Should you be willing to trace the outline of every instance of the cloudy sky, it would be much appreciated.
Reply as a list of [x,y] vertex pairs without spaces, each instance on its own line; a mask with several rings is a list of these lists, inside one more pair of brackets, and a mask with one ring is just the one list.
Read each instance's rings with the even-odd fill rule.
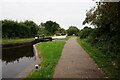
[[82,23],[84,20],[86,16],[85,17],[86,11],[87,10],[88,10],[93,6],[95,6],[95,2],[91,0],[0,0],[0,10],[1,16],[0,14],[0,19],[9,19],[21,21],[27,20],[31,20],[38,24],[42,23],[40,22],[45,22],[49,20],[55,21],[60,24],[61,27],[66,29],[70,26],[72,25],[78,27],[80,29],[84,27],[82,24]]

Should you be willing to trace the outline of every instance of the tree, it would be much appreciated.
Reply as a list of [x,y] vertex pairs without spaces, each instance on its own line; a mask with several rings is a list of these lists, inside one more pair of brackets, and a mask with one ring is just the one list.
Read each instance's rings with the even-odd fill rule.
[[54,33],[57,35],[65,35],[67,33],[65,29],[63,28],[61,28]]
[[89,10],[86,15],[86,19],[84,20],[83,24],[89,23],[95,26],[95,27],[100,29],[104,32],[117,32],[115,33],[120,32],[120,26],[119,28],[120,24],[118,21],[120,21],[120,2],[108,3],[104,3],[106,2],[102,3],[95,8],[95,7]]
[[70,26],[68,30],[67,29],[68,36],[75,34],[77,37],[79,30],[78,28],[74,26]]
[[36,36],[38,32],[38,25],[32,21],[30,21],[26,20],[23,24],[24,24],[28,27],[30,28],[31,32],[31,36]]
[[51,21],[47,21],[47,22],[43,24],[42,22],[42,25],[46,31],[47,30],[51,35],[54,35],[57,30],[59,30],[60,27],[58,23]]
[[2,38],[24,38],[33,37],[37,35],[38,31],[38,26],[32,21],[19,22],[11,20],[2,20]]
[[93,31],[91,27],[86,27],[88,26],[85,27],[81,30],[79,34],[80,38],[87,38],[91,33]]
[[98,41],[109,41],[109,43],[114,43],[114,46],[119,46],[120,44],[120,40],[119,36],[120,32],[120,22],[119,24],[120,18],[120,2],[111,2],[113,3],[103,2],[105,3],[100,3],[100,4],[96,6],[96,9],[95,7],[91,9],[90,8],[90,12],[89,10],[86,15],[86,19],[84,20],[83,24],[90,23],[90,24],[95,26],[96,29],[97,27],[95,34],[98,35],[93,38],[94,39],[98,39]]
[[42,34],[46,35],[50,35],[50,33],[46,30],[42,28],[39,28],[38,33],[38,35],[44,35]]
[[[101,3],[97,4],[97,6],[89,10],[86,15],[86,18],[83,23],[84,24],[88,23],[95,26],[95,28],[91,34],[91,40],[89,40],[90,44],[92,41],[92,45],[96,47],[101,50],[104,54],[105,56],[106,54],[108,58],[112,59],[116,65],[115,66],[116,68],[120,67],[120,64],[118,63],[120,58],[120,53],[119,55],[120,50],[119,45],[120,47],[120,36],[119,38],[120,32],[120,2],[103,2],[105,3]],[[116,72],[114,77],[119,78],[119,76]]]

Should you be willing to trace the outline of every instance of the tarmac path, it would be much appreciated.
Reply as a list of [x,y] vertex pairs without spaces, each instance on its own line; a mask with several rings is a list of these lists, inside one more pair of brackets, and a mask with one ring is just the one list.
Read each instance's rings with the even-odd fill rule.
[[105,77],[104,73],[101,70],[91,58],[84,50],[77,42],[77,38],[75,37],[71,38],[66,42],[66,43],[62,52],[62,54],[60,58],[60,60],[59,60],[54,72],[53,78],[105,78]]

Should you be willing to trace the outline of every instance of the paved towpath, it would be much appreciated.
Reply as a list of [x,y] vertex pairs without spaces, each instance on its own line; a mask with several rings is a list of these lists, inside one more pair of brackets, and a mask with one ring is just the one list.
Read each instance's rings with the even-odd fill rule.
[[62,54],[58,63],[55,69],[55,71],[53,77],[54,78],[104,78],[104,74],[103,73],[98,67],[95,63],[90,57],[82,48],[77,42],[77,38],[75,36],[74,38],[70,38],[66,43],[62,52]]

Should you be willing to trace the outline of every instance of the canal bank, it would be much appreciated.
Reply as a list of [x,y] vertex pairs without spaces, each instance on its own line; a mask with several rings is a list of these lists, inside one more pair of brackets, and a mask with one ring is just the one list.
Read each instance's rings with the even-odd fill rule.
[[3,79],[10,78],[24,78],[28,75],[27,74],[34,70],[36,70],[35,67],[35,65],[40,63],[41,59],[40,61],[40,57],[36,47],[34,46],[36,45],[29,44],[25,45],[23,47],[23,45],[18,47],[6,48],[3,49],[2,58],[2,77]]
[[2,44],[2,61],[1,59],[2,63],[2,78],[24,78],[28,75],[27,74],[34,70],[36,70],[35,67],[35,65],[40,64],[40,60],[41,62],[36,46],[35,48],[35,44],[40,43],[38,42],[42,42],[51,41],[50,38],[46,38],[42,39],[38,39],[33,41],[26,42],[16,43]]
[[51,37],[47,37],[45,38],[39,38],[34,40],[22,42],[18,42],[14,43],[15,42],[11,43],[0,43],[1,46],[2,44],[2,49],[11,48],[19,47],[27,45],[31,45],[32,43],[32,45],[37,43],[42,42],[52,41],[52,38]]
[[17,75],[16,78],[26,78],[28,74],[34,70],[38,70],[35,68],[35,65],[37,65],[41,63],[41,59],[38,51],[35,45],[33,45],[33,50],[35,57],[35,62],[30,64],[29,66],[25,68],[22,72]]

